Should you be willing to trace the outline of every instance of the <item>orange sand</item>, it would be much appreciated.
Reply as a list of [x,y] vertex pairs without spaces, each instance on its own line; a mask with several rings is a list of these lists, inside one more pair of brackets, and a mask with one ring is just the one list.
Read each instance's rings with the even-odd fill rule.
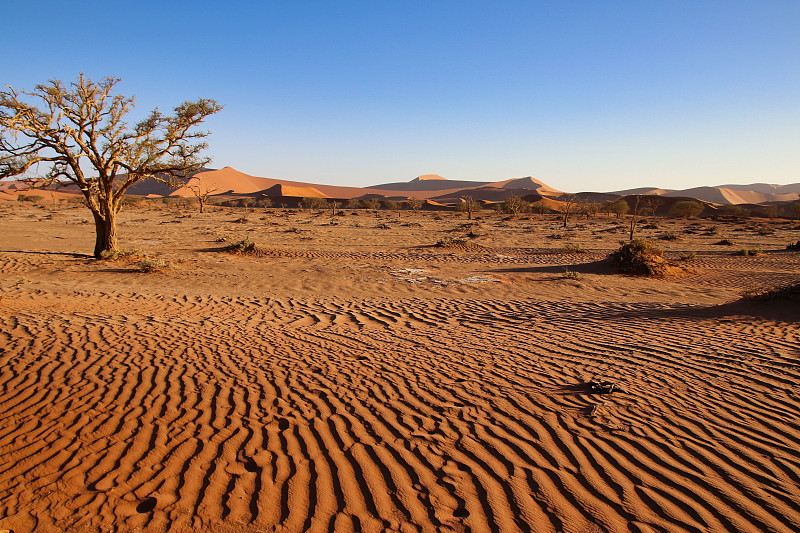
[[[93,247],[92,225],[84,208],[52,210],[11,203],[0,208],[0,461],[0,528],[21,532],[521,531],[582,533],[636,531],[800,531],[800,329],[797,303],[731,303],[746,286],[800,280],[800,254],[782,249],[800,236],[797,222],[777,225],[775,235],[763,236],[744,225],[717,225],[717,234],[682,233],[692,222],[659,221],[662,227],[641,233],[681,232],[682,240],[663,243],[669,257],[695,250],[691,273],[679,279],[651,280],[617,276],[599,261],[626,236],[605,219],[582,221],[567,234],[554,219],[501,220],[497,215],[467,229],[464,218],[361,213],[336,218],[259,210],[245,215],[240,210],[184,211],[131,208],[120,214],[122,244],[174,264],[157,273],[139,273],[134,260],[96,261],[85,256]],[[259,258],[219,252],[221,237],[237,241],[247,234],[265,251]],[[444,237],[460,237],[470,228],[477,234],[475,252],[429,246]],[[594,395],[582,384],[593,377],[611,380],[625,388],[623,393]],[[726,236],[765,254],[741,258],[712,243]],[[564,242],[581,243],[588,253],[564,252]],[[582,273],[578,280],[564,278],[565,268]]]

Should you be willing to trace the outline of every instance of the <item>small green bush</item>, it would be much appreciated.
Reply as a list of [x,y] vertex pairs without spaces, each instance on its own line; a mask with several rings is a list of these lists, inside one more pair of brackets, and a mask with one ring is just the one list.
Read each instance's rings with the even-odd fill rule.
[[743,249],[735,253],[737,254],[734,255],[745,256],[755,256],[759,255],[763,253],[763,250],[759,248],[753,248],[751,249]]
[[565,268],[564,274],[564,278],[574,280],[580,280],[581,276],[579,272],[569,270],[569,268]]
[[584,253],[589,252],[579,243],[566,243],[563,248],[565,252],[572,253]]

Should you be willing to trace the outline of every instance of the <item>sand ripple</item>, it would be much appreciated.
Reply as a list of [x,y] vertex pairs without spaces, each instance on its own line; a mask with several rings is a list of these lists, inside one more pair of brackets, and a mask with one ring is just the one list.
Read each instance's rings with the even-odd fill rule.
[[[349,531],[761,531],[800,531],[800,327],[753,318],[746,321],[668,305],[453,299],[355,300],[232,298],[157,298],[135,294],[79,295],[62,304],[45,295],[5,302],[0,326],[0,526],[21,531]],[[610,396],[590,395],[581,384],[596,376],[620,383],[627,392]]]

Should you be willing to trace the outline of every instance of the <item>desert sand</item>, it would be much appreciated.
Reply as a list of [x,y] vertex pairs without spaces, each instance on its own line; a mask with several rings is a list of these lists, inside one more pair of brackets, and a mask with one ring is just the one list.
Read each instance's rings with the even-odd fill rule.
[[[799,221],[660,220],[638,233],[662,244],[668,258],[694,252],[685,275],[659,280],[618,275],[602,261],[627,235],[615,219],[575,220],[567,231],[551,215],[509,219],[487,212],[471,226],[461,214],[351,212],[335,217],[303,211],[216,209],[206,213],[171,207],[131,207],[119,214],[122,246],[170,263],[156,272],[141,272],[135,256],[100,262],[89,257],[95,240],[85,207],[36,207],[8,201],[0,211],[0,529],[22,532],[524,531],[547,532],[794,532],[800,529],[800,306],[790,301],[739,301],[747,288],[800,280],[800,254],[784,247],[800,239]],[[220,249],[247,236],[259,246],[258,255],[233,255]],[[585,383],[593,379],[613,381],[622,391],[594,395]],[[471,232],[466,245],[431,246]],[[740,248],[763,248],[759,256],[734,256]],[[732,247],[713,244],[725,238],[737,243]],[[670,231],[677,240],[657,240]]]

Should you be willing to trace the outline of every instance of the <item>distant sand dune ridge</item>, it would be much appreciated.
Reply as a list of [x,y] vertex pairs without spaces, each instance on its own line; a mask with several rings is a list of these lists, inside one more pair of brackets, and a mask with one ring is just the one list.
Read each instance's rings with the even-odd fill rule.
[[[800,366],[800,326],[757,318],[744,322],[665,304],[440,298],[372,299],[165,297],[123,293],[56,298],[50,293],[4,298],[0,321],[0,487],[0,525],[19,531],[568,531],[800,531]],[[626,390],[610,396],[590,395],[580,384],[595,376],[613,380]]]

